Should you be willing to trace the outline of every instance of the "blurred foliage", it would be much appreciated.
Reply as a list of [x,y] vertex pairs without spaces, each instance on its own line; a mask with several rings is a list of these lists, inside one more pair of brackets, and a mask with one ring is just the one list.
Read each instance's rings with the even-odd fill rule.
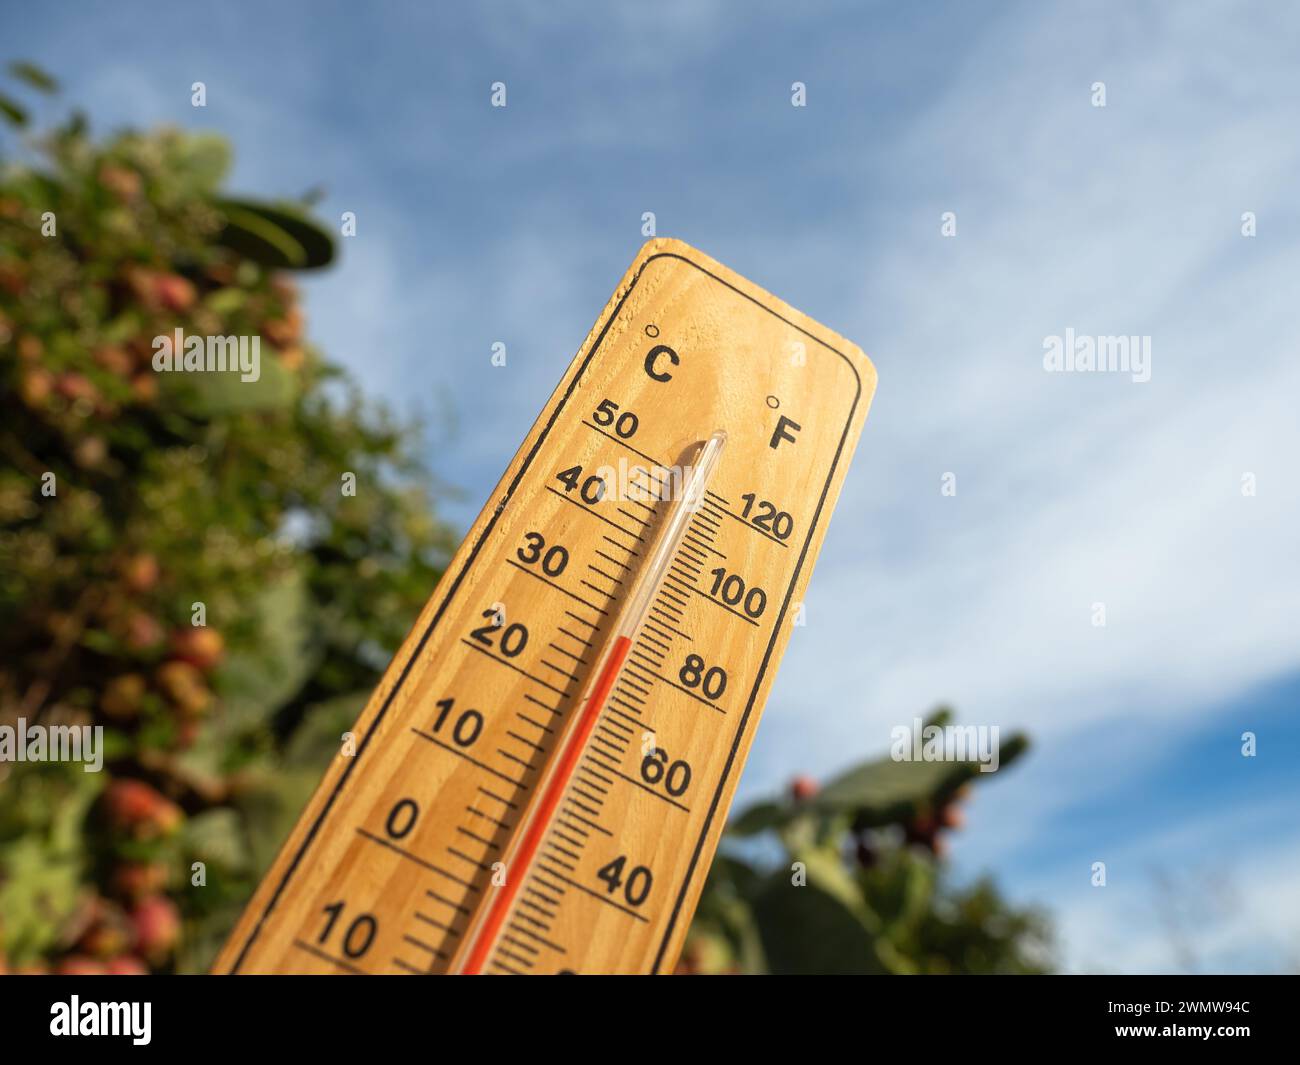
[[[82,973],[205,970],[439,576],[453,543],[432,510],[410,427],[397,426],[305,341],[296,290],[286,271],[326,265],[334,243],[299,204],[262,204],[222,192],[231,153],[223,138],[168,131],[93,139],[79,114],[42,136],[17,141],[29,159],[0,163],[0,723],[103,725],[108,764],[100,774],[64,763],[0,764],[0,971]],[[680,971],[805,973],[1026,972],[1041,966],[1046,934],[1039,917],[1011,910],[985,881],[960,890],[946,884],[939,852],[965,789],[988,778],[970,764],[877,761],[819,788],[801,779],[787,796],[737,813],[708,879]],[[155,336],[185,334],[261,337],[261,378],[251,383],[221,372],[169,374],[152,370]],[[24,139],[29,111],[20,93],[54,93],[54,79],[21,63],[10,69],[20,95],[0,90],[0,116]],[[751,861],[757,838],[784,852],[784,860]],[[1025,746],[1016,737],[1000,753],[1005,767]],[[355,474],[356,495],[342,492],[343,474]],[[793,887],[795,862],[807,883]]]
[[[964,887],[949,885],[943,861],[947,833],[963,824],[961,805],[974,785],[988,782],[1025,752],[1025,737],[1016,735],[1000,745],[997,771],[986,774],[974,761],[897,761],[886,757],[860,765],[821,787],[807,778],[796,778],[786,797],[758,803],[733,815],[705,887],[678,971],[684,973],[862,974],[1031,973],[1049,970],[1050,931],[1042,915],[1010,907],[986,878]],[[783,858],[749,862],[741,854],[775,843]],[[950,725],[951,713],[940,709],[923,727]]]
[[[434,585],[453,542],[432,511],[411,428],[396,424],[307,343],[290,268],[320,267],[332,259],[333,240],[300,206],[236,200],[222,193],[231,150],[220,136],[166,131],[92,139],[80,115],[38,136],[28,135],[22,93],[54,91],[48,75],[19,64],[0,100],[15,158],[0,160],[0,722],[91,724],[105,727],[106,771],[59,763],[0,764],[0,970],[79,972],[204,969]],[[255,383],[228,372],[160,373],[153,370],[154,340],[180,327],[188,335],[261,337],[261,376]],[[192,885],[194,862],[206,864],[206,887]],[[355,495],[343,492],[343,474],[355,474]]]

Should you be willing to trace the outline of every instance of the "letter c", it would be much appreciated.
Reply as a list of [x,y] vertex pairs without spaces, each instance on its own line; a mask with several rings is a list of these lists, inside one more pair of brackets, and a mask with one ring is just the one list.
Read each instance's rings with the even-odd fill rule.
[[657,345],[649,351],[644,361],[645,370],[648,376],[657,381],[666,382],[672,379],[672,374],[665,371],[658,371],[654,368],[659,355],[665,355],[674,366],[680,363],[679,355],[671,348],[665,345]]

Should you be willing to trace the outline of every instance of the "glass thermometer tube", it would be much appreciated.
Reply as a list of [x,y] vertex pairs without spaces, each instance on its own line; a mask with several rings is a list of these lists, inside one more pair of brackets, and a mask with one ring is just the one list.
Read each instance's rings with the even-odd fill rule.
[[708,483],[726,443],[726,432],[718,429],[704,443],[634,593],[623,613],[609,648],[582,702],[579,719],[559,754],[559,760],[506,868],[506,881],[495,893],[469,942],[464,960],[457,971],[466,975],[481,974],[516,901],[517,894],[541,846],[586,745],[622,669],[636,635],[646,617],[655,594],[663,580],[685,534],[692,514],[701,504]]

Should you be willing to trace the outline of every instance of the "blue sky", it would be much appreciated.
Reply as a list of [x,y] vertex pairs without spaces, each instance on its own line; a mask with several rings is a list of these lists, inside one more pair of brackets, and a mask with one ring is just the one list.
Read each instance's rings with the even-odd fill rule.
[[[338,267],[307,285],[312,337],[371,391],[431,420],[428,454],[439,476],[462,491],[443,511],[462,528],[474,515],[641,242],[641,213],[861,344],[878,366],[880,389],[808,595],[808,627],[796,630],[742,785],[742,799],[774,790],[798,770],[822,775],[887,746],[889,728],[944,700],[967,722],[1028,729],[1037,744],[1029,761],[976,795],[954,853],[961,874],[991,868],[1014,896],[1052,910],[1068,970],[1300,969],[1300,535],[1296,174],[1300,171],[1300,13],[1281,5],[1015,4],[487,4],[471,15],[413,4],[204,4],[20,5],[4,0],[5,53],[40,61],[101,127],[166,122],[225,131],[237,144],[236,189],[291,196],[323,184],[322,215],[358,214]],[[1043,339],[1066,332],[1152,337],[1152,379],[1043,372]],[[487,106],[492,81],[507,82],[508,108]],[[207,83],[207,109],[189,106],[192,81]],[[1240,757],[1244,730],[1258,733],[1259,757]],[[1108,887],[1090,887],[1090,864],[1107,862]],[[808,107],[790,107],[791,82],[807,83]],[[508,345],[507,369],[488,363],[494,341]],[[944,211],[957,213],[957,236],[939,234]],[[1240,235],[1244,211],[1256,213],[1258,236]],[[943,473],[957,474],[957,496],[940,496]],[[1095,81],[1106,83],[1107,107],[1091,106]],[[1107,604],[1107,627],[1090,623],[1097,601]]]

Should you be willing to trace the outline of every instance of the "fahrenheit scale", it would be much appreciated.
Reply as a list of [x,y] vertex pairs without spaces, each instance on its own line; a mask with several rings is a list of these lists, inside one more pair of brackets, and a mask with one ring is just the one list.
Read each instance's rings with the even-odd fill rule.
[[655,239],[643,247],[492,495],[357,723],[355,755],[338,755],[213,966],[217,973],[492,974],[659,973],[672,971],[875,386],[875,370],[859,348],[682,242]]

